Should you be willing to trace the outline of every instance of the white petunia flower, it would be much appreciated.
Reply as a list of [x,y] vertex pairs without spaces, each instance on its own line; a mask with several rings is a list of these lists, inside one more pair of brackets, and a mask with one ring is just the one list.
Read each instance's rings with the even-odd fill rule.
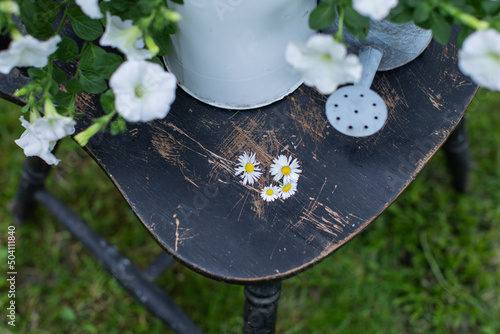
[[176,78],[173,74],[165,71],[160,65],[142,60],[127,60],[111,75],[109,85],[115,96],[115,106],[118,113],[128,121],[133,122],[141,121],[146,122],[156,119],[164,118],[168,114],[171,104],[175,101]]
[[357,55],[347,55],[347,49],[343,44],[335,41],[331,35],[317,34],[310,37],[305,45],[293,42],[288,44],[285,55],[288,63],[292,66],[294,71],[301,76],[305,84],[309,86],[315,86],[322,94],[331,94],[337,89],[339,85],[358,82],[361,78],[363,68]]
[[103,17],[103,15],[100,9],[99,4],[99,0],[75,0],[76,4],[80,7],[83,13],[92,19],[99,19]]
[[281,191],[279,187],[272,185],[271,185],[262,189],[260,193],[261,196],[264,201],[271,202],[275,200],[280,197],[280,195]]
[[70,117],[56,116],[50,116],[38,119],[32,126],[32,131],[36,134],[38,138],[49,141],[49,142],[56,141],[65,137],[71,135],[75,132],[75,126],[76,122]]
[[465,40],[461,49],[458,54],[458,66],[463,73],[471,77],[474,82],[486,88],[493,90],[500,90],[500,33],[496,30],[490,28],[485,30],[477,31],[468,36]]
[[280,197],[283,199],[287,199],[292,196],[297,192],[297,182],[296,181],[292,181],[292,182],[284,182],[280,189]]
[[258,178],[262,175],[261,168],[257,165],[261,164],[255,160],[256,153],[251,153],[250,155],[245,151],[238,159],[238,163],[236,167],[236,171],[235,175],[237,176],[241,174],[241,178],[243,179],[243,184],[253,185]]
[[128,20],[122,21],[120,17],[116,16],[112,16],[108,11],[106,14],[106,29],[100,40],[100,44],[103,46],[109,46],[117,48],[126,55],[128,59],[149,59],[153,57],[149,50],[143,49],[145,44],[142,37],[142,33],[138,27],[133,25],[133,20]]
[[31,66],[40,68],[47,65],[49,56],[57,50],[57,45],[61,40],[61,36],[54,36],[45,41],[41,41],[29,35],[27,35],[11,42],[8,49],[0,52],[0,73],[8,74],[11,71],[13,67],[20,66]]
[[353,9],[360,14],[369,18],[375,21],[380,21],[386,18],[389,14],[392,9],[398,5],[398,0],[353,0],[352,3]]
[[32,132],[39,138],[50,142],[54,142],[67,136],[72,135],[75,131],[75,122],[72,117],[64,117],[58,114],[53,103],[50,99],[46,98],[44,102],[44,118],[38,118],[32,125]]
[[270,173],[274,176],[274,180],[278,181],[282,179],[284,183],[288,183],[293,181],[297,181],[301,172],[302,172],[300,168],[299,162],[295,159],[291,157],[287,157],[284,155],[280,155],[279,157],[274,159],[272,164],[270,168]]
[[37,156],[43,159],[48,165],[58,164],[60,160],[55,157],[51,152],[56,144],[56,141],[49,141],[45,139],[39,137],[37,134],[38,131],[34,128],[34,125],[25,120],[23,116],[21,116],[20,119],[22,126],[26,129],[23,133],[19,139],[15,140],[15,143],[23,149],[26,156]]

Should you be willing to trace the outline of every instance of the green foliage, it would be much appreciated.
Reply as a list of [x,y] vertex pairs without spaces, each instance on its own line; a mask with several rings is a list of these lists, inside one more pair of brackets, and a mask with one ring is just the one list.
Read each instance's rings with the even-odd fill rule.
[[[400,0],[387,19],[395,23],[403,23],[412,22],[425,29],[431,29],[435,40],[442,44],[448,43],[451,32],[451,25],[457,24],[462,26],[462,32],[459,42],[459,46],[466,37],[476,30],[492,27],[500,31],[500,2],[496,1],[435,0]],[[345,12],[345,18],[343,23],[348,31],[357,38],[361,40],[365,38],[369,28],[369,23],[367,18],[360,15],[353,9],[351,0],[323,0],[311,13],[309,19],[309,25],[312,29],[321,30],[330,26],[338,17],[337,12]]]
[[127,124],[125,120],[121,117],[117,117],[110,125],[110,132],[113,136],[114,135],[124,132],[127,128]]
[[82,71],[80,77],[80,83],[83,90],[89,93],[94,94],[98,94],[104,92],[108,87],[106,82],[104,78],[96,72],[92,71]]
[[77,77],[72,77],[74,78],[69,79],[66,84],[65,87],[68,92],[74,94],[78,94],[84,91]]
[[110,89],[104,93],[100,95],[100,102],[103,108],[103,109],[106,113],[110,113],[114,111],[114,94],[112,90]]
[[69,16],[71,21],[71,25],[74,31],[78,37],[82,39],[87,41],[91,41],[101,37],[104,31],[102,25],[99,20],[91,19],[83,13],[79,7],[74,7],[69,10]]
[[345,9],[345,26],[353,36],[361,40],[365,39],[368,32],[369,26],[369,20],[365,17],[359,14],[353,9],[350,6]]
[[[325,29],[335,22],[336,18],[342,20],[342,22],[337,22],[337,25],[341,24],[355,37],[362,40],[365,39],[369,28],[369,19],[357,13],[352,7],[350,1],[342,0],[328,0],[320,3],[311,13],[309,17],[309,26],[313,29],[318,30]],[[339,16],[338,13],[342,13],[344,14]]]
[[[77,94],[83,93],[98,94],[108,90],[108,81],[116,69],[123,63],[124,59],[117,51],[105,50],[97,44],[105,29],[106,20],[98,20],[89,18],[73,0],[54,1],[50,0],[19,0],[21,19],[29,34],[39,39],[44,40],[60,33],[64,23],[68,17],[73,31],[80,40],[76,41],[67,37],[63,37],[56,52],[50,57],[49,65],[40,69],[29,69],[30,76],[32,81],[16,94],[30,101],[22,110],[23,112],[32,111],[43,111],[42,103],[34,98],[42,96],[55,102],[58,112],[67,115],[74,115],[74,108]],[[153,55],[164,56],[169,52],[170,44],[168,35],[176,32],[180,16],[169,8],[164,0],[114,0],[110,2],[102,1],[99,5],[103,14],[109,11],[111,15],[119,16],[123,20],[131,20],[137,28],[147,47]],[[0,27],[3,33],[10,33],[19,35],[11,18],[0,14]],[[75,62],[77,72],[68,80],[66,74],[53,62]],[[123,119],[117,118],[112,128],[113,134],[126,129],[126,124]],[[115,110],[108,101],[104,109],[111,113]],[[182,5],[183,1],[173,1]],[[159,62],[158,58],[151,61]],[[112,121],[108,116],[107,120]],[[57,21],[62,18],[61,22]]]
[[440,17],[436,15],[431,15],[432,19],[431,30],[432,28],[433,36],[434,40],[443,45],[447,43],[451,34],[452,28],[451,24],[447,22]]
[[59,13],[64,3],[62,3],[50,0],[42,0],[34,2],[27,0],[20,0],[21,20],[29,34],[41,40],[46,39],[54,35],[55,32],[51,24]]
[[86,43],[81,54],[79,62],[79,69],[84,70],[94,70],[94,66],[97,58],[105,55],[108,53],[104,49],[97,45],[92,42],[88,42],[90,43]]
[[309,19],[309,25],[312,29],[316,30],[320,30],[326,28],[331,25],[334,21],[336,17],[336,11],[335,7],[327,3],[320,3],[311,13]]
[[123,59],[120,55],[112,53],[106,53],[99,55],[95,58],[95,62],[93,63],[93,67],[96,72],[100,74],[104,79],[109,79],[114,71],[123,63]]
[[79,54],[79,49],[75,41],[72,39],[65,37],[63,37],[61,42],[58,45],[58,50],[54,53],[53,58],[54,60],[58,61],[69,62],[74,60],[78,58]]

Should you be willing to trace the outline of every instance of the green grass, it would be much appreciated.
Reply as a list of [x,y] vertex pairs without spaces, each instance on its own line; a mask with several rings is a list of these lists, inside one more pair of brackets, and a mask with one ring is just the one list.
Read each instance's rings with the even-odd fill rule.
[[[468,113],[474,163],[472,191],[468,194],[457,194],[450,187],[443,156],[439,153],[397,201],[363,233],[317,266],[283,283],[278,319],[278,333],[500,333],[500,182],[500,95],[480,90]],[[39,208],[33,221],[17,230],[17,324],[14,333],[170,333],[162,324],[125,293],[121,288],[72,237],[55,222],[43,208]],[[52,172],[47,186],[103,235],[136,262],[145,265],[160,251],[104,174],[89,157],[70,140],[64,140],[57,155],[63,160]],[[243,296],[242,287],[215,282],[176,264],[158,282],[207,333],[241,333]],[[5,231],[13,223],[5,204],[14,197],[23,161],[23,152],[12,142],[22,131],[18,121],[19,113],[10,105],[4,102],[0,106],[0,179],[2,183],[0,194],[0,269],[6,273],[6,250]],[[6,280],[0,279],[0,333],[9,333],[10,327],[5,324]]]

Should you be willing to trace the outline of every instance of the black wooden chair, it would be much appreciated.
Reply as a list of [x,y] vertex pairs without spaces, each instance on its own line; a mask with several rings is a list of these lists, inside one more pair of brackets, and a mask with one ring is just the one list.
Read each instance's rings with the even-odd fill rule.
[[[201,332],[154,282],[174,259],[207,277],[245,286],[244,333],[273,333],[281,281],[311,267],[332,253],[362,231],[398,197],[443,144],[454,178],[454,185],[460,192],[468,189],[469,154],[465,125],[459,122],[478,87],[458,71],[454,42],[445,47],[432,43],[417,60],[403,67],[376,75],[373,88],[387,101],[390,117],[383,130],[370,138],[355,138],[343,136],[330,127],[324,114],[325,96],[304,86],[285,99],[270,106],[236,114],[198,102],[181,91],[168,116],[163,120],[131,126],[126,134],[115,136],[105,133],[94,137],[85,148],[109,176],[144,226],[165,251],[143,272],[91,229],[43,186],[49,169],[39,158],[27,158],[13,213],[19,221],[25,221],[38,203],[44,205],[139,302],[176,332],[193,334]],[[234,166],[238,156],[245,151],[254,151],[264,164],[279,154],[292,155],[301,161],[302,171],[298,193],[288,201],[262,202],[256,190],[242,185],[234,174]],[[83,95],[77,107],[85,116],[78,120],[77,132],[90,124],[92,116],[102,115],[97,96]],[[10,75],[0,76],[1,96],[19,104],[25,103],[13,96],[14,90],[28,80],[20,71],[13,70]]]

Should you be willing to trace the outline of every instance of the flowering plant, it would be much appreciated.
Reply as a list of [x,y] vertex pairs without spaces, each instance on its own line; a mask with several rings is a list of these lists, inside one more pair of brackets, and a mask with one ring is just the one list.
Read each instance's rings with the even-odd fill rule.
[[[11,39],[8,49],[0,51],[0,73],[8,74],[14,67],[28,67],[27,72],[31,80],[15,94],[27,102],[22,111],[30,116],[20,116],[21,124],[26,130],[16,142],[28,156],[38,155],[51,165],[59,162],[51,152],[57,140],[75,133],[75,106],[78,94],[101,94],[100,99],[105,115],[94,120],[93,124],[73,137],[83,147],[94,134],[109,127],[111,134],[125,132],[127,122],[145,122],[166,116],[175,97],[176,77],[165,70],[159,57],[169,52],[169,35],[175,33],[181,16],[170,8],[165,0],[36,0],[0,0],[0,32]],[[322,0],[310,14],[309,25],[316,30],[322,30],[337,20],[338,32],[332,36],[321,34],[314,35],[304,44],[291,42],[286,51],[286,59],[307,85],[314,86],[323,94],[331,94],[339,85],[359,81],[362,70],[358,57],[348,53],[342,39],[343,31],[347,30],[361,40],[365,37],[370,27],[369,22],[387,19],[396,23],[414,22],[422,28],[431,29],[436,42],[447,43],[454,23],[462,26],[459,38],[459,65],[461,70],[479,84],[491,89],[500,90],[500,0]],[[74,75],[70,77],[59,68],[63,62],[74,62],[76,69]],[[77,40],[61,36],[62,28],[68,20]],[[182,4],[184,0],[171,0],[171,3]]]
[[351,34],[361,40],[365,39],[370,27],[370,21],[380,21],[386,19],[395,23],[413,22],[422,28],[432,30],[434,40],[442,44],[447,43],[452,31],[452,25],[458,25],[462,27],[458,37],[459,55],[459,67],[464,74],[468,75],[478,84],[493,90],[500,90],[500,7],[500,1],[493,0],[365,0],[323,0],[311,14],[309,23],[312,28],[318,30],[325,29],[337,20],[338,28],[337,33],[331,38],[312,36],[306,44],[290,43],[286,55],[287,60],[303,78],[305,84],[316,87],[321,93],[330,94],[340,85],[348,82],[355,83],[360,80],[362,70],[356,56],[348,55],[343,40],[343,30],[347,29]]
[[[74,137],[81,146],[85,145],[92,136],[110,125],[111,133],[115,134],[126,130],[126,122],[148,121],[166,116],[175,97],[176,79],[174,75],[165,71],[159,57],[167,54],[169,47],[168,35],[176,32],[176,23],[181,17],[168,8],[164,0],[103,0],[65,0],[61,1],[45,0],[0,0],[0,25],[3,35],[8,35],[11,41],[7,50],[0,51],[0,73],[8,74],[14,67],[29,67],[27,71],[31,81],[16,92],[16,96],[23,97],[27,103],[22,111],[29,114],[29,121],[21,115],[21,124],[26,130],[16,142],[24,151],[27,156],[39,156],[49,164],[56,164],[60,161],[51,152],[58,140],[75,132],[75,108],[77,95],[83,93],[102,94],[100,99],[105,115],[95,119],[92,125]],[[70,78],[59,67],[63,62],[76,62],[75,75]],[[60,36],[67,19],[71,22],[71,27],[78,40]],[[183,0],[175,0],[176,4]]]

